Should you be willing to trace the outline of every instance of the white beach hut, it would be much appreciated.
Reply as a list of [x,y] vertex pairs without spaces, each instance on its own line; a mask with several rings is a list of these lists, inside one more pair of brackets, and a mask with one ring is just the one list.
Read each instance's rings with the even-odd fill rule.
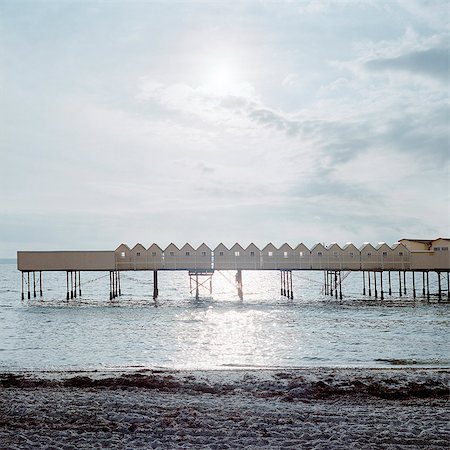
[[324,245],[320,243],[317,244],[312,247],[311,252],[311,268],[314,269],[327,269],[328,256],[328,252]]
[[278,269],[278,250],[272,243],[268,243],[261,251],[261,269]]
[[147,250],[142,244],[138,243],[131,249],[131,261],[132,269],[135,270],[142,270],[146,269],[147,259]]
[[180,255],[180,249],[173,243],[171,243],[165,248],[163,253],[164,261],[164,268],[167,269],[178,269],[178,263],[177,265]]
[[153,270],[158,270],[163,269],[164,265],[163,264],[163,250],[155,243],[153,243],[147,250],[147,265],[148,269]]
[[197,269],[210,270],[212,267],[212,251],[209,246],[203,243],[195,250],[195,268]]
[[327,248],[327,268],[330,270],[343,270],[343,255],[344,253],[342,248],[336,243],[331,243]]
[[285,270],[293,269],[297,269],[299,265],[297,255],[293,248],[289,244],[285,243],[280,246],[277,250],[277,262],[280,269],[287,269]]
[[360,270],[361,266],[360,259],[360,251],[354,244],[349,242],[343,247],[342,252],[342,266],[343,270]]
[[115,255],[116,267],[119,270],[128,270],[132,269],[131,264],[132,259],[131,256],[132,253],[130,248],[125,244],[123,243],[117,247],[115,251]]
[[221,270],[229,270],[234,268],[234,255],[231,254],[231,250],[226,247],[222,242],[214,250],[214,269]]
[[298,268],[300,269],[307,270],[311,269],[311,253],[309,249],[305,244],[301,243],[295,247],[294,252],[298,262]]

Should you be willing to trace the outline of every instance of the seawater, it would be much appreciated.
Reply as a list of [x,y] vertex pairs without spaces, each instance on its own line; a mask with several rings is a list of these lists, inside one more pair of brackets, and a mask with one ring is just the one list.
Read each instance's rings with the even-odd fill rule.
[[[93,272],[82,272],[82,297],[66,301],[66,273],[43,273],[44,297],[21,301],[21,278],[14,262],[0,264],[0,370],[109,370],[143,368],[197,369],[300,367],[318,366],[379,367],[393,366],[449,367],[449,302],[438,303],[434,295],[429,303],[424,298],[412,299],[410,275],[407,280],[407,297],[398,295],[398,274],[392,276],[393,296],[386,296],[385,301],[362,295],[362,273],[352,273],[343,282],[343,301],[323,294],[323,272],[293,272],[294,300],[280,296],[280,276],[278,271],[243,271],[243,301],[238,298],[234,282],[234,272],[215,272],[213,279],[213,294],[201,289],[198,301],[189,292],[189,278],[187,272],[159,272],[159,297],[156,302],[152,298],[152,272],[126,272],[121,275],[122,296],[109,301],[109,274]],[[437,281],[431,276],[430,283],[433,292],[437,292]],[[420,276],[417,278],[418,294],[421,294]],[[387,290],[387,273],[383,285]]]

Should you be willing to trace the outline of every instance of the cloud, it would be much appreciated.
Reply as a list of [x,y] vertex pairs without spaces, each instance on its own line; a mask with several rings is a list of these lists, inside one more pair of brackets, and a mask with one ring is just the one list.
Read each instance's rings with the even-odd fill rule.
[[438,80],[444,83],[448,83],[450,78],[449,65],[450,60],[449,49],[444,47],[432,48],[426,50],[414,51],[392,58],[382,58],[370,60],[365,63],[366,69],[374,71],[380,71],[387,70],[408,72],[428,76]]

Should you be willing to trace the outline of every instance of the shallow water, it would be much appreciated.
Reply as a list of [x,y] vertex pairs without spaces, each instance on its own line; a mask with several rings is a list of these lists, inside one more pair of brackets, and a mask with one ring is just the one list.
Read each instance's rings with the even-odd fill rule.
[[[423,298],[412,299],[411,280],[407,279],[407,296],[398,297],[398,275],[392,277],[393,296],[387,296],[384,301],[361,295],[362,283],[361,273],[350,274],[343,282],[343,301],[322,293],[323,272],[293,272],[294,301],[281,297],[279,271],[243,271],[243,300],[239,300],[234,283],[234,272],[216,272],[213,278],[213,294],[202,290],[197,301],[189,292],[189,278],[187,272],[159,272],[159,299],[155,302],[152,298],[152,272],[127,272],[121,276],[122,296],[110,302],[108,273],[82,272],[82,298],[65,301],[66,285],[65,273],[43,273],[44,296],[21,301],[21,280],[14,264],[0,264],[0,370],[100,369],[119,369],[135,367],[201,369],[213,369],[237,367],[271,367],[346,366],[381,367],[395,366],[450,367],[448,328],[450,324],[449,302],[438,303],[434,295],[429,303]],[[433,292],[437,292],[437,282],[432,276],[429,281]],[[416,284],[421,295],[420,278]],[[387,289],[387,274],[383,285]]]

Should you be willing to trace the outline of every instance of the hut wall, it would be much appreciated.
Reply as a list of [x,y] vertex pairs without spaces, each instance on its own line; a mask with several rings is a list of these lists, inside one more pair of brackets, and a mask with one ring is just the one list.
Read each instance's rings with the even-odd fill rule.
[[64,271],[69,270],[92,271],[107,271],[116,269],[115,259],[115,255],[114,251],[63,251],[33,252],[19,251],[17,254],[17,264],[18,270],[25,271]]

